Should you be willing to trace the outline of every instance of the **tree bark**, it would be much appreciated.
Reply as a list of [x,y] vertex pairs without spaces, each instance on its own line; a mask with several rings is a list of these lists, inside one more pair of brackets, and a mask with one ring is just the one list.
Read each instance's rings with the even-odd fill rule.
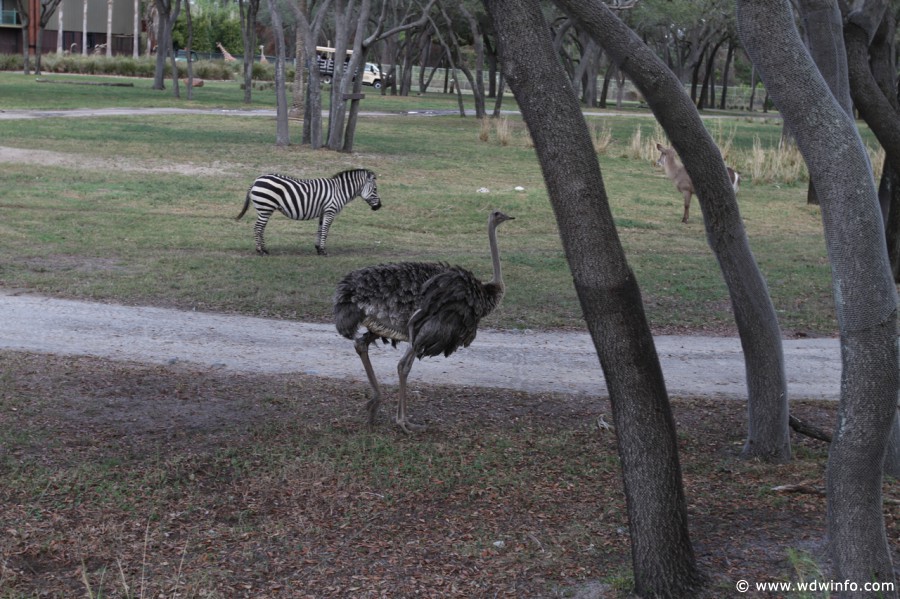
[[743,451],[744,457],[783,463],[791,459],[788,398],[780,327],[765,281],[753,257],[732,187],[719,151],[679,80],[638,36],[602,3],[596,0],[557,0],[557,4],[578,21],[637,86],[681,157],[694,185],[703,214],[708,244],[716,256],[730,295],[745,357],[748,386],[748,432]]
[[166,58],[172,53],[172,62],[174,94],[178,98],[177,71],[172,50],[172,33],[181,5],[181,0],[154,0],[157,10],[158,22],[156,67],[152,89],[161,90],[165,89],[164,76]]
[[113,10],[114,0],[107,0],[107,16],[106,55],[107,59],[112,57],[112,34]]
[[[898,397],[897,296],[888,265],[883,228],[869,161],[855,124],[835,99],[800,38],[787,0],[737,0],[738,27],[743,45],[798,143],[819,196],[829,259],[831,264],[836,312],[841,337],[842,375],[838,422],[830,448],[826,474],[828,539],[835,580],[856,581],[860,589],[844,594],[853,597],[867,596],[861,586],[866,582],[894,582],[894,575],[882,511],[882,468]],[[883,592],[884,596],[897,597],[895,592]]]
[[597,159],[578,100],[552,46],[548,28],[537,0],[484,0],[496,32],[505,77],[515,95],[535,145],[580,303],[606,378],[616,426],[629,516],[636,593],[644,597],[690,597],[702,581],[690,542],[674,424],[657,355],[644,312],[638,285],[627,263],[614,224]]
[[723,69],[722,90],[720,101],[720,110],[726,110],[726,104],[727,92],[729,84],[729,77],[730,69],[736,47],[732,39],[729,39],[729,43],[726,55],[725,65]]
[[[322,114],[321,91],[321,76],[317,61],[316,48],[316,42],[324,20],[324,16],[330,4],[330,0],[325,0],[320,4],[316,16],[310,22],[309,6],[304,0],[298,3],[290,3],[295,16],[297,29],[302,31],[303,42],[305,46],[305,53],[308,58],[308,75],[305,91],[304,121],[302,136],[302,143],[310,145],[312,149],[319,149],[322,144]],[[305,65],[298,65],[297,69],[306,68]]]
[[[843,109],[852,116],[852,108],[847,69],[847,60],[842,39],[842,18],[836,0],[799,0],[798,4],[807,38],[811,56],[822,74],[829,87]],[[818,205],[819,201],[812,181],[808,183],[807,201],[808,205]]]
[[63,27],[64,19],[64,8],[61,3],[58,9],[58,18],[59,26],[57,30],[57,55],[62,56],[64,51],[63,45],[64,43],[64,25]]
[[193,62],[192,58],[193,36],[193,24],[191,10],[191,2],[188,0],[185,4],[185,10],[187,33],[186,47],[185,47],[187,58],[186,66],[187,71],[186,90],[188,101],[193,100]]
[[268,0],[268,5],[276,42],[275,75],[276,110],[276,146],[285,147],[290,144],[289,131],[288,108],[286,93],[285,42],[281,16],[279,9],[275,0]]
[[256,31],[255,29],[259,6],[259,0],[239,0],[241,26],[243,46],[243,80],[244,94],[243,103],[250,104],[252,100],[252,75],[256,45]]
[[23,47],[23,69],[26,76],[30,74],[30,42],[29,29],[30,19],[34,17],[29,12],[30,6],[26,0],[16,0],[16,4],[20,22],[22,27],[21,32]]
[[[894,61],[895,15],[886,9],[878,27],[868,19],[856,19],[857,23],[846,25],[861,29],[860,24],[867,27],[866,33],[872,41],[869,45],[869,61],[861,61],[862,49],[857,47],[850,51],[849,45],[862,42],[858,36],[852,34],[847,38],[848,56],[852,54],[853,64],[848,65],[851,71],[851,86],[859,83],[870,96],[856,100],[867,105],[866,114],[872,113],[873,122],[869,123],[868,117],[863,116],[874,132],[874,127],[894,129],[900,127],[900,102],[897,97],[897,86]],[[895,140],[898,136],[895,132],[881,136],[876,135],[886,154],[878,194],[885,230],[889,263],[894,281],[900,283],[900,173],[897,162],[897,153],[900,149],[887,139]],[[895,418],[885,460],[884,473],[900,478],[900,412]],[[867,81],[867,65],[872,81]]]

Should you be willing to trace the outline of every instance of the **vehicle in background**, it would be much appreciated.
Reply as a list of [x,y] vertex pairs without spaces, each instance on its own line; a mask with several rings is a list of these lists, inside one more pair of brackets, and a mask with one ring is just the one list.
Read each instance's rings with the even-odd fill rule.
[[[320,74],[324,83],[331,83],[334,73],[334,59],[335,49],[328,47],[316,46],[317,62]],[[366,85],[370,85],[377,89],[381,89],[383,78],[378,65],[371,63],[366,63],[363,72],[362,84]],[[353,51],[348,49],[345,59],[345,64],[349,61]]]
[[[187,51],[182,49],[176,51],[175,62],[185,62],[188,60],[187,55]],[[195,62],[199,60],[197,52],[191,50],[190,55],[190,61]]]

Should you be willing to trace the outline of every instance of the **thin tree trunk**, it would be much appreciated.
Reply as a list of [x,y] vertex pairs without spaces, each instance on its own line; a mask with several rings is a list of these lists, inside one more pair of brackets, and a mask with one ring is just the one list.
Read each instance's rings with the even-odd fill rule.
[[186,47],[187,63],[187,75],[186,90],[188,100],[193,100],[193,65],[192,54],[193,32],[192,16],[190,8],[191,0],[185,2],[187,34]]
[[243,81],[244,95],[243,102],[249,105],[252,101],[252,81],[254,60],[256,43],[256,23],[259,5],[259,0],[239,0],[243,48]]
[[63,55],[64,51],[64,4],[62,1],[58,8],[58,24],[59,22],[57,33],[57,55]]
[[285,41],[281,15],[275,0],[268,0],[268,5],[276,42],[275,73],[275,87],[277,114],[276,121],[276,145],[280,147],[288,146],[290,142],[289,135],[288,107],[286,94]]
[[82,41],[82,55],[87,57],[88,49],[88,0],[83,0],[83,18]]
[[[305,113],[306,93],[306,73],[311,63],[306,50],[306,42],[304,38],[304,28],[298,24],[295,27],[295,75],[292,90],[292,100],[290,112],[290,116],[297,118],[303,117]],[[298,0],[297,8],[305,14],[308,12],[306,0]]]
[[133,46],[132,55],[134,59],[138,59],[140,55],[140,0],[134,0],[133,34]]
[[749,101],[749,106],[748,110],[753,113],[755,97],[757,89],[757,75],[756,71],[755,66],[751,66],[751,93]]
[[720,102],[720,110],[726,110],[726,100],[729,83],[729,78],[730,68],[735,50],[735,45],[730,38],[725,63],[723,70],[722,91]]
[[708,91],[713,84],[713,79],[712,75],[714,71],[715,59],[719,49],[724,41],[724,38],[713,46],[707,59],[705,75],[701,88],[701,96],[697,103],[697,107],[700,111],[708,107],[714,107],[715,102],[714,97],[710,97],[712,94]]
[[114,0],[107,0],[107,21],[106,44],[106,58],[112,58],[112,34],[113,10]]

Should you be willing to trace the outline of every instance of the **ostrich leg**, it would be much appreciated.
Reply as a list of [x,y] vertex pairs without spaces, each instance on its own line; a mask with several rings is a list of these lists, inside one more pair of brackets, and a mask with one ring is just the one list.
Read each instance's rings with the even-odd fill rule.
[[355,348],[362,362],[374,394],[367,403],[367,408],[369,413],[368,424],[369,432],[373,429],[375,419],[381,398],[381,392],[372,366],[368,354],[368,346],[379,337],[370,332],[366,332],[355,340]]
[[406,400],[407,378],[413,362],[415,358],[415,349],[411,338],[409,347],[406,353],[398,364],[399,386],[399,395],[398,404],[395,422],[402,430],[408,434],[425,430],[426,426],[421,424],[413,423],[407,419],[406,404]]

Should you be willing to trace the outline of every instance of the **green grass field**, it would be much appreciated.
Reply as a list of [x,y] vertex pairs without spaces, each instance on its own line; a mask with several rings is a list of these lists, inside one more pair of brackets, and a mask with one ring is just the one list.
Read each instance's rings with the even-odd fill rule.
[[[500,229],[500,246],[508,292],[502,308],[491,317],[486,326],[506,328],[581,328],[580,312],[537,161],[521,119],[510,114],[507,146],[494,137],[479,141],[480,124],[472,117],[407,115],[411,111],[456,110],[456,98],[437,94],[420,97],[381,97],[368,91],[363,110],[387,113],[360,119],[353,155],[303,147],[275,148],[273,118],[234,114],[144,115],[0,120],[0,147],[38,152],[7,160],[0,174],[2,221],[0,225],[0,285],[60,296],[321,321],[329,321],[334,285],[346,271],[368,264],[400,260],[445,260],[490,275],[485,225],[488,212],[497,207],[517,218]],[[610,129],[613,142],[600,160],[609,198],[629,260],[639,279],[651,324],[656,331],[732,331],[729,301],[715,260],[707,246],[696,198],[690,225],[680,223],[681,197],[650,160],[628,159],[628,146],[639,125],[645,138],[654,132],[654,119],[633,110],[614,116],[588,116],[590,123]],[[770,287],[784,331],[827,335],[835,330],[830,284],[818,210],[805,204],[806,183],[756,185],[747,180],[738,197],[752,247]],[[318,258],[313,247],[316,224],[274,217],[265,232],[271,256],[262,259],[253,253],[253,212],[235,222],[248,186],[259,173],[280,172],[302,177],[325,176],[349,167],[367,167],[377,172],[384,209],[373,213],[361,200],[352,203],[337,217],[328,240],[329,258]],[[134,89],[43,83],[17,73],[0,73],[0,110],[123,107],[243,108],[237,82],[207,82],[191,103],[151,89],[149,80],[133,79]],[[735,153],[748,152],[756,136],[766,145],[776,144],[782,129],[777,119],[732,118],[709,121],[714,133],[731,137]],[[274,93],[257,90],[252,109],[273,108]],[[300,124],[292,121],[292,140],[300,141]],[[74,80],[76,76],[48,76],[52,80]]]

